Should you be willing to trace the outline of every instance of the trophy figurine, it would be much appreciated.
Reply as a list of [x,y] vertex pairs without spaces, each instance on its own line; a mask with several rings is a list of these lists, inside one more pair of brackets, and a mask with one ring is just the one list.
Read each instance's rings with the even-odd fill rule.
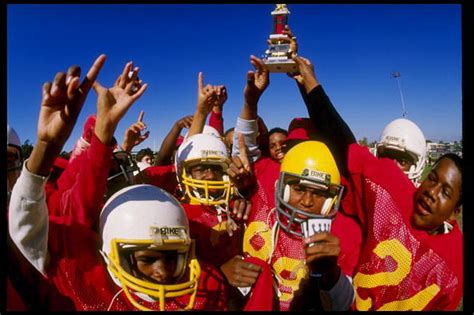
[[269,39],[270,43],[268,48],[265,53],[263,60],[270,72],[281,72],[286,73],[297,72],[298,70],[296,63],[291,58],[292,52],[290,48],[289,39],[287,35],[283,34],[283,30],[288,23],[288,16],[290,13],[285,4],[277,4],[275,10],[271,12],[273,20],[273,29]]

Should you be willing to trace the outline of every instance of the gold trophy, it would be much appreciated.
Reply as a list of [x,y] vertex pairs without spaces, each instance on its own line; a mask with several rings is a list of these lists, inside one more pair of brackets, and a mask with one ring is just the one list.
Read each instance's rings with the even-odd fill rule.
[[276,4],[276,8],[271,13],[273,20],[273,30],[269,39],[271,43],[265,53],[263,60],[270,72],[281,72],[286,73],[297,72],[298,70],[296,63],[291,58],[292,53],[287,35],[283,34],[284,27],[288,24],[288,17],[290,13],[285,4]]

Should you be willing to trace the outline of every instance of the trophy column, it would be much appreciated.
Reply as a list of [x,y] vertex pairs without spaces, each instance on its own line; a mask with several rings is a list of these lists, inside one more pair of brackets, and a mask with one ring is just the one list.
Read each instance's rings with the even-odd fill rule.
[[291,72],[297,72],[298,69],[295,63],[291,58],[291,53],[290,46],[287,35],[283,34],[284,27],[288,24],[288,17],[290,13],[285,4],[277,4],[275,10],[271,12],[273,23],[273,29],[269,39],[271,43],[265,53],[263,60],[270,72],[280,72],[284,73]]

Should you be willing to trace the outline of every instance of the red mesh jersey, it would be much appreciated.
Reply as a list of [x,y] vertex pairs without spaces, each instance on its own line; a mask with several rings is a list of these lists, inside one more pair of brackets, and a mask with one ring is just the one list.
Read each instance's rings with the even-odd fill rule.
[[349,149],[349,167],[350,175],[347,194],[343,202],[343,210],[358,215],[366,231],[366,239],[360,255],[360,261],[354,279],[354,285],[356,289],[355,310],[454,310],[458,306],[462,293],[463,282],[462,277],[463,264],[462,253],[462,235],[457,226],[450,233],[432,236],[423,231],[417,230],[412,227],[409,220],[413,209],[413,198],[416,188],[394,163],[384,159],[380,160],[376,158],[365,148],[353,143]]
[[[50,223],[49,236],[49,250],[51,259],[48,267],[47,274],[50,281],[61,293],[72,301],[76,310],[104,311],[108,309],[124,311],[136,309],[128,300],[123,291],[117,294],[121,289],[113,281],[99,252],[100,244],[98,235],[83,225],[74,224],[70,225],[61,224],[60,217]],[[198,291],[193,310],[227,310],[227,302],[224,293],[224,281],[218,271],[211,266],[200,263],[202,270],[200,278]],[[189,302],[189,296],[167,300],[165,310],[176,310],[180,309]],[[149,303],[139,299],[140,303],[150,308],[159,309],[159,303]]]
[[[254,167],[257,183],[255,192],[252,197],[252,210],[244,236],[243,247],[246,254],[269,262],[278,279],[280,294],[280,310],[288,310],[295,291],[298,289],[300,281],[307,273],[305,262],[304,244],[301,237],[291,235],[278,228],[275,248],[272,255],[272,228],[276,221],[276,210],[270,213],[275,206],[275,184],[278,179],[280,164],[268,158],[262,158],[255,163]],[[338,212],[331,228],[332,233],[338,237],[340,241],[341,251],[338,259],[338,263],[345,274],[352,276],[359,255],[359,251],[362,241],[361,229],[354,219]]]
[[254,209],[248,221],[248,225],[245,231],[243,245],[245,254],[268,262],[278,282],[278,287],[281,294],[279,298],[280,304],[280,310],[284,311],[289,310],[290,303],[293,298],[294,293],[298,288],[300,282],[307,272],[304,260],[305,256],[303,248],[303,242],[301,237],[291,235],[280,229],[277,230],[276,243],[273,247],[272,234],[272,228],[276,221],[276,212],[270,206],[269,197],[263,189],[258,189],[252,200]]
[[182,204],[189,220],[191,238],[196,239],[196,255],[199,261],[204,261],[215,266],[219,266],[241,252],[241,237],[242,229],[235,230],[233,236],[229,236],[226,229],[226,216],[222,214],[222,222],[218,222],[217,212],[210,206]]

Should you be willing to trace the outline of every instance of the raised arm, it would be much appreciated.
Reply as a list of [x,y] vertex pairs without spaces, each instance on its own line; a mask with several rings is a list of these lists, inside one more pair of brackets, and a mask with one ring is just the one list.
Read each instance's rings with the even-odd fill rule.
[[144,112],[143,110],[139,113],[138,121],[129,126],[125,132],[124,138],[122,143],[122,147],[126,152],[130,153],[134,147],[138,145],[148,138],[150,132],[146,131],[142,136],[141,132],[147,128],[146,124],[143,122]]
[[261,153],[258,147],[257,141],[258,125],[257,119],[258,111],[258,102],[261,96],[269,84],[269,73],[262,60],[252,55],[250,55],[250,61],[256,71],[247,71],[247,83],[244,90],[244,103],[236,124],[234,132],[234,137],[232,151],[232,155],[236,155],[239,154],[239,147],[238,134],[240,133],[244,136],[245,142],[249,150],[250,160],[253,162],[258,159]]
[[325,143],[329,148],[335,158],[338,168],[343,175],[347,175],[347,157],[349,145],[357,141],[356,140],[351,130],[334,107],[316,77],[313,66],[308,59],[301,57],[293,57],[299,68],[299,74],[294,77],[299,87],[308,110],[309,116],[317,131],[316,139]]
[[223,114],[222,115],[223,107],[227,99],[227,91],[225,87],[226,86],[221,85],[217,87],[217,91],[216,89],[217,96],[216,101],[213,107],[209,117],[209,126],[214,127],[219,133],[222,137],[224,135]]
[[[132,77],[127,76],[133,64],[130,62],[125,65],[123,71],[112,88],[108,89],[101,86],[99,82],[94,83],[94,87],[98,95],[97,104],[97,116],[91,139],[91,143],[87,150],[80,155],[74,165],[75,169],[70,170],[71,164],[65,172],[74,172],[78,175],[73,175],[74,181],[68,186],[60,187],[59,209],[62,215],[77,223],[85,225],[91,228],[96,228],[107,184],[107,180],[112,159],[113,144],[112,140],[113,134],[120,120],[125,114],[133,103],[143,94],[147,86],[146,84],[137,86]],[[139,72],[137,67],[134,72]]]
[[47,82],[43,85],[43,93],[38,123],[37,140],[29,159],[25,162],[22,173],[12,192],[9,213],[9,233],[16,246],[29,262],[44,275],[46,270],[48,246],[48,212],[45,200],[44,186],[51,167],[69,137],[91,87],[94,83],[106,59],[105,55],[101,55],[95,61],[81,84],[80,79],[80,69],[77,65],[70,67],[67,75],[61,72],[57,73],[53,83]]
[[188,137],[191,137],[192,135],[202,133],[207,117],[212,108],[217,100],[217,92],[216,88],[208,83],[205,87],[203,81],[203,76],[202,72],[199,72],[198,77],[198,93],[196,111],[193,117],[193,121],[190,128],[188,133]]
[[155,160],[155,166],[171,164],[171,158],[175,150],[177,141],[183,128],[189,129],[193,121],[193,115],[189,115],[184,117],[183,117],[176,121],[171,129],[165,138],[162,143],[159,151]]

